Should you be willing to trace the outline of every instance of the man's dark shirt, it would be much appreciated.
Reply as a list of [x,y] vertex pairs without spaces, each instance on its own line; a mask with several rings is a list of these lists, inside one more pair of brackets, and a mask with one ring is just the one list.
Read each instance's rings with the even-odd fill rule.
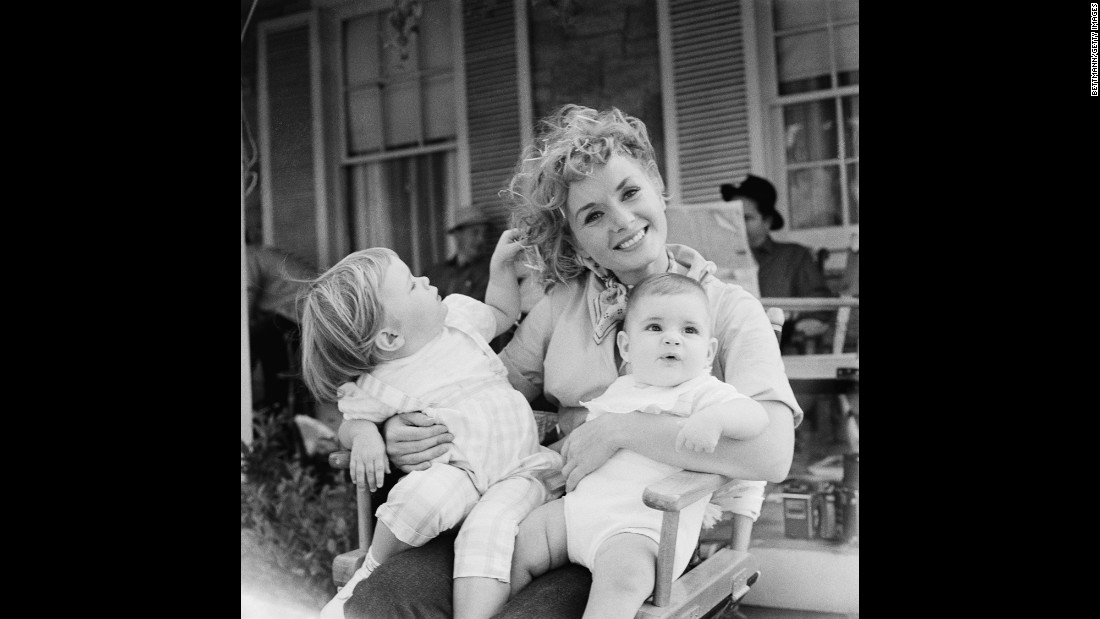
[[[830,297],[834,296],[827,284],[821,268],[807,247],[794,243],[775,242],[769,236],[760,247],[751,250],[758,265],[758,281],[762,298],[773,297]],[[782,330],[780,347],[785,350],[791,345],[794,325],[799,318],[815,318],[826,323],[832,323],[835,313],[827,312],[790,312]]]
[[769,236],[759,248],[751,249],[759,268],[758,277],[761,297],[830,297],[834,296],[828,286],[820,266],[807,247],[794,243],[775,242]]
[[436,286],[442,298],[454,293],[462,294],[484,302],[490,275],[490,256],[481,256],[460,267],[457,262],[457,257],[453,257],[443,262],[431,266],[426,273],[432,285]]

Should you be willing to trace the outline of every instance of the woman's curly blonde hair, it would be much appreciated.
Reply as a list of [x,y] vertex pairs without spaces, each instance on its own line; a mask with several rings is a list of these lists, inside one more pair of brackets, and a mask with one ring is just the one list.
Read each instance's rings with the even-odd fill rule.
[[590,175],[595,166],[605,164],[613,154],[628,156],[639,162],[664,198],[664,184],[656,164],[654,150],[643,122],[613,107],[603,111],[568,103],[538,123],[539,136],[524,149],[508,187],[500,192],[501,197],[511,203],[512,223],[524,235],[528,261],[533,268],[540,271],[540,281],[544,286],[554,283],[566,283],[584,274],[586,267],[578,255],[565,215],[569,185]]

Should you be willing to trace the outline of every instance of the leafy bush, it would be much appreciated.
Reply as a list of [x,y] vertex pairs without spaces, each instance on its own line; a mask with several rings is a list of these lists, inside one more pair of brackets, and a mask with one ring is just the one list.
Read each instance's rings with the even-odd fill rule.
[[331,569],[334,557],[355,547],[356,527],[355,488],[348,478],[329,469],[324,461],[304,459],[297,427],[289,410],[275,409],[256,412],[254,427],[254,439],[251,448],[242,440],[242,471],[245,480],[241,485],[241,526],[253,531],[280,568],[334,592]]

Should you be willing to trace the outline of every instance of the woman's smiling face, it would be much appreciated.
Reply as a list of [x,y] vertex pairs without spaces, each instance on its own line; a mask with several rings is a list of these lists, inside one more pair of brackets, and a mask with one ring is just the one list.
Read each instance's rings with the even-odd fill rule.
[[570,185],[566,203],[568,223],[580,254],[591,258],[600,266],[612,271],[623,284],[633,285],[649,274],[665,271],[668,267],[665,246],[667,235],[665,204],[653,181],[641,166],[631,157],[613,154],[604,165],[597,165],[589,176]]

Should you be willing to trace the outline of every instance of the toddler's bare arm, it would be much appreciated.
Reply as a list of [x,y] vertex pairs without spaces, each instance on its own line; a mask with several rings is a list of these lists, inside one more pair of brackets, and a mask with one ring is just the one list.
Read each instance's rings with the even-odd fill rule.
[[520,286],[514,265],[514,257],[522,248],[516,229],[509,229],[502,233],[490,261],[490,279],[487,287],[485,303],[493,309],[497,324],[494,337],[506,332],[520,318],[521,299]]

